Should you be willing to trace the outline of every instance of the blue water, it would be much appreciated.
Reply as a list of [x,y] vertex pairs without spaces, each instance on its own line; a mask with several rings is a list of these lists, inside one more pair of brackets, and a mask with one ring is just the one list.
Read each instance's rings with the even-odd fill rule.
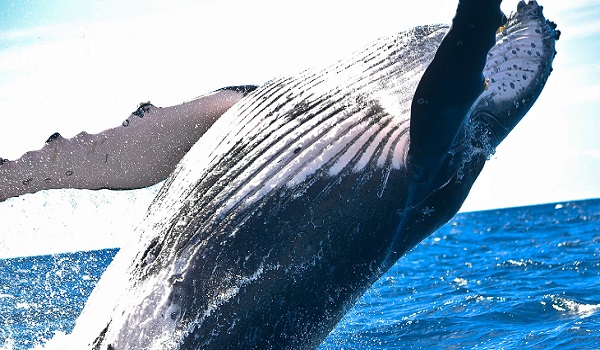
[[[600,349],[600,199],[575,202],[460,214],[404,257],[370,290],[327,339],[320,349],[535,349]],[[114,256],[116,249],[68,254],[0,260],[0,349],[28,349],[51,337],[55,331],[69,332],[97,280]]]

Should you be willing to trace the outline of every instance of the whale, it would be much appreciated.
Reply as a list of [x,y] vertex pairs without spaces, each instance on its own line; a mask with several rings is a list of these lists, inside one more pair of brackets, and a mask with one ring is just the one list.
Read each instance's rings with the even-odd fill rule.
[[519,2],[516,12],[507,17],[499,10],[500,1],[460,0],[452,25],[424,25],[377,41],[351,56],[325,68],[308,69],[292,76],[275,79],[251,91],[220,116],[176,166],[150,206],[145,219],[136,230],[139,240],[121,249],[93,291],[72,333],[47,345],[69,343],[71,348],[112,350],[131,349],[315,349],[368,288],[404,254],[454,216],[489,157],[534,104],[550,76],[559,32],[544,16],[537,1]]

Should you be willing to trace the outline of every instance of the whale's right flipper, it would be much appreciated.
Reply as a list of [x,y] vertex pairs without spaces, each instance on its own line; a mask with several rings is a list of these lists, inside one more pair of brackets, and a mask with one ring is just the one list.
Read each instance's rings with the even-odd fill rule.
[[485,82],[482,72],[485,66],[487,53],[494,46],[497,29],[506,23],[506,18],[500,9],[501,0],[461,0],[449,31],[440,45],[433,60],[425,72],[416,90],[411,107],[409,163],[413,174],[417,181],[431,177],[445,161],[458,133],[468,116],[469,109],[484,90]]
[[147,187],[163,180],[172,172],[176,165],[193,145],[220,116],[238,101],[253,90],[254,86],[224,88],[179,105],[160,109],[147,102],[142,104],[119,126],[93,135],[83,132],[70,139],[64,138],[58,133],[51,134],[41,150],[28,152],[16,161],[0,160],[0,201],[12,197],[47,189],[68,188],[91,189],[130,189]]

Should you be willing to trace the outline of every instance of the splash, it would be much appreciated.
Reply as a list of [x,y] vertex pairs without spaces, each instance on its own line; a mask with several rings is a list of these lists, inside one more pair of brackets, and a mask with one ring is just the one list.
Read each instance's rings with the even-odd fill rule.
[[[559,312],[564,316],[574,316],[580,318],[586,318],[596,313],[600,308],[600,304],[590,304],[580,303],[562,296],[549,295],[545,297],[552,299],[551,300],[551,304],[552,308]],[[545,301],[541,303],[545,305]]]

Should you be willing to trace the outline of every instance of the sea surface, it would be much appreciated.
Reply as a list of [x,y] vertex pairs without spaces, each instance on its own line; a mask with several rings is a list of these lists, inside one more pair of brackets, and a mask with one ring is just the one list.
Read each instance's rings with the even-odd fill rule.
[[[461,213],[405,256],[375,284],[325,341],[319,350],[361,349],[600,349],[600,199],[488,211]],[[15,258],[0,260],[0,349],[29,349],[43,343],[56,332],[69,332],[93,287],[116,253],[116,248],[57,255]]]

